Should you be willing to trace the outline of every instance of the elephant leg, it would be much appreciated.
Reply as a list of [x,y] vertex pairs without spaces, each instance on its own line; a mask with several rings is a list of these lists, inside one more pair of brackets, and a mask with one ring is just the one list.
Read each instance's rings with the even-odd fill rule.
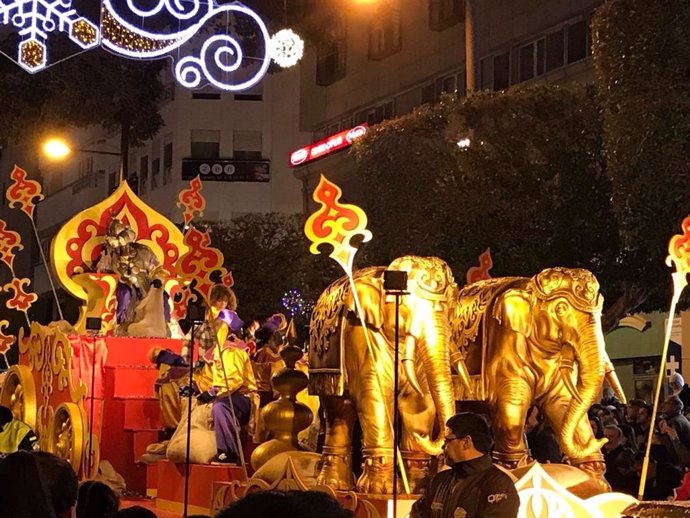
[[496,385],[498,393],[495,397],[495,412],[493,426],[495,445],[493,457],[497,463],[508,469],[512,469],[529,462],[529,452],[525,438],[524,430],[527,413],[531,404],[533,395],[532,389],[524,380],[512,378],[502,380],[497,378]]
[[430,455],[421,450],[414,436],[430,437],[433,432],[436,418],[436,410],[430,393],[421,398],[416,392],[402,394],[399,398],[399,407],[401,422],[401,439],[400,446],[411,493],[419,493],[421,489],[421,484],[429,474]]
[[376,374],[372,369],[368,372],[363,374],[360,379],[362,386],[355,401],[362,430],[363,462],[363,468],[362,473],[357,482],[357,490],[364,493],[381,494],[392,493],[394,461],[392,420],[393,416],[393,408],[392,374],[378,372],[380,381],[384,391],[382,395],[378,382],[375,378]]
[[326,424],[325,439],[320,469],[317,479],[317,485],[326,485],[337,490],[351,490],[354,484],[351,463],[351,453],[352,430],[357,416],[351,400],[343,397],[327,396],[321,398],[321,404],[324,410]]
[[[560,444],[563,440],[562,435],[563,424],[567,409],[572,398],[571,394],[563,387],[559,388],[540,402],[540,408],[551,425]],[[605,469],[604,457],[600,452],[595,454],[572,458],[568,458],[571,464],[584,471],[594,479],[604,491],[610,491],[610,487],[604,477]],[[579,448],[585,449],[595,438],[586,413],[575,428],[575,435],[572,439],[574,444]]]

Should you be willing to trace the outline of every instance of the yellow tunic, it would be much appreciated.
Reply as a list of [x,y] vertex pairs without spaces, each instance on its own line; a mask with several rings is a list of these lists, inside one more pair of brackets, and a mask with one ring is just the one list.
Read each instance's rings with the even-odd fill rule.
[[32,431],[30,427],[21,421],[14,419],[14,420],[6,424],[0,433],[0,453],[7,454],[12,453],[17,451],[20,445],[28,433]]
[[[228,391],[232,393],[240,389],[242,393],[252,392],[257,390],[257,386],[255,377],[249,357],[246,351],[233,346],[225,346],[222,351],[222,361],[217,347],[214,349],[212,366],[213,386],[220,389],[219,395],[225,395]],[[225,375],[223,372],[224,367]]]

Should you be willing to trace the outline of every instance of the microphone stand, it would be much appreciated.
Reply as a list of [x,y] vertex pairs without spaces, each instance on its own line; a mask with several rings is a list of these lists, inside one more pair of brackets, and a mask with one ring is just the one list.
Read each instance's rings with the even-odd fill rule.
[[190,466],[191,434],[191,421],[193,394],[194,354],[194,350],[195,334],[199,321],[195,319],[191,319],[191,324],[190,335],[191,339],[189,343],[189,380],[188,397],[187,420],[186,452],[185,459],[184,495],[183,508],[183,518],[187,518],[188,512],[189,486]]
[[[395,299],[394,363],[394,383],[393,406],[393,447],[394,459],[400,454],[399,439],[400,416],[399,407],[399,375],[400,313],[400,306],[402,297],[408,293],[406,290],[408,281],[406,272],[402,271],[386,270],[384,273],[384,279],[383,286],[386,293],[394,295]],[[398,471],[394,465],[393,474],[393,517],[397,518],[398,482]]]
[[93,338],[91,377],[91,381],[90,390],[91,394],[90,401],[89,426],[88,458],[87,465],[89,472],[87,476],[91,474],[93,469],[92,462],[93,440],[94,409],[95,387],[96,353],[97,342],[100,335],[100,329],[90,334]]

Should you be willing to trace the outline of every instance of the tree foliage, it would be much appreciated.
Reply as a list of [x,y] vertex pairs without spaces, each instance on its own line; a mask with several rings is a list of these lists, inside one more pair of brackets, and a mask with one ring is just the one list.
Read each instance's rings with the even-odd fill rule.
[[669,271],[664,262],[669,237],[680,232],[680,221],[687,215],[690,198],[690,55],[690,3],[671,0],[615,0],[604,3],[593,20],[595,82],[603,109],[603,142],[607,168],[614,186],[613,206],[620,224],[622,243],[621,255],[622,265],[631,278],[638,277],[649,295],[646,307],[650,309],[664,307],[669,301]]
[[164,88],[159,76],[163,67],[169,66],[168,61],[134,61],[115,56],[101,49],[95,49],[84,53],[55,65],[34,75],[30,75],[8,60],[0,59],[0,88],[4,92],[0,99],[0,139],[18,142],[25,142],[40,138],[46,133],[71,127],[83,127],[91,125],[101,125],[107,129],[124,127],[128,142],[135,145],[155,135],[164,122],[158,111],[158,103]]
[[[407,253],[440,255],[450,263],[461,282],[484,248],[491,247],[495,265],[493,275],[530,275],[547,266],[556,265],[588,268],[601,276],[608,276],[617,251],[617,229],[609,201],[611,189],[602,161],[599,112],[592,93],[586,88],[566,89],[550,84],[516,88],[504,92],[477,94],[464,99],[445,98],[440,105],[423,108],[408,116],[382,124],[356,144],[354,152],[375,239],[365,250],[373,263],[384,264],[394,257]],[[472,138],[470,147],[461,149],[455,143],[468,136]]]
[[[211,225],[214,245],[222,251],[225,257],[225,266],[232,271],[235,282],[234,290],[239,300],[238,312],[245,319],[262,319],[276,312],[284,312],[281,302],[284,293],[293,288],[299,289],[304,299],[315,301],[321,291],[341,275],[333,261],[324,256],[317,257],[308,253],[309,243],[303,232],[306,215],[266,214],[248,214],[226,222]],[[298,323],[302,325],[307,323],[308,316],[301,316]]]

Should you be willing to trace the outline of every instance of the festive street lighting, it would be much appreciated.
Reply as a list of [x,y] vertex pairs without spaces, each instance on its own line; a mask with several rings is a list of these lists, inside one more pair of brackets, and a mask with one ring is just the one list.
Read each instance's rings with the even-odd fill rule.
[[70,148],[64,140],[55,138],[53,138],[46,141],[43,146],[43,150],[45,155],[53,159],[60,160],[64,158],[70,154],[72,150]]
[[74,152],[122,157],[121,153],[117,152],[96,150],[73,148],[72,149],[65,140],[58,138],[50,138],[43,145],[44,154],[48,157],[55,160],[59,160],[63,159]]
[[118,152],[76,148],[71,148],[65,140],[60,138],[50,138],[42,145],[44,154],[49,158],[53,160],[62,160],[74,152],[80,153],[100,155],[113,156],[119,157],[119,180],[121,183],[124,178],[124,167],[125,161],[122,153]]

